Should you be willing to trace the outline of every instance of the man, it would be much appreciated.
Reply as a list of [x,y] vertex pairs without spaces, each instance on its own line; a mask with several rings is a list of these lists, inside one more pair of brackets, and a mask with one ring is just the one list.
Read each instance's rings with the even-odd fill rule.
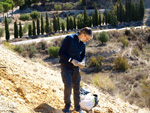
[[85,65],[85,50],[86,42],[92,38],[93,36],[91,28],[87,27],[83,28],[78,33],[66,36],[60,48],[59,53],[58,53],[60,57],[61,69],[61,74],[64,85],[64,98],[65,106],[63,110],[63,112],[69,112],[71,104],[71,100],[70,99],[72,87],[73,87],[74,92],[74,107],[77,112],[82,113],[82,110],[79,104],[80,100],[80,85],[81,77],[79,71],[80,69],[78,68],[83,68]]

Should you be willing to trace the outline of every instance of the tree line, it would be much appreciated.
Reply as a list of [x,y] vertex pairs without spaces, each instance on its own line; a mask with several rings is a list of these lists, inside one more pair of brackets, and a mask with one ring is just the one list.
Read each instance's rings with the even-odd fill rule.
[[[83,14],[79,14],[75,17],[76,16],[67,16],[65,20],[66,21],[60,22],[60,20],[61,18],[57,15],[54,14],[52,19],[49,18],[48,13],[46,13],[46,17],[44,21],[43,17],[42,13],[41,16],[34,19],[30,25],[28,27],[28,34],[29,36],[44,35],[45,32],[47,35],[58,32],[63,31],[61,32],[72,30],[80,29],[87,26],[90,27],[106,25],[110,24],[111,25],[115,26],[119,23],[135,21],[142,20],[144,16],[145,10],[145,8],[143,0],[140,0],[140,2],[132,2],[132,0],[126,0],[126,1],[125,5],[123,5],[121,0],[119,0],[114,6],[112,2],[111,1],[110,9],[105,9],[105,10],[102,14],[99,10],[98,12],[97,8],[95,4],[95,9],[91,16],[89,15],[86,10],[86,7],[84,7],[84,12]],[[18,39],[18,35],[16,34],[19,34],[20,38],[24,35],[23,34],[21,30],[22,29],[21,24],[20,22],[19,24],[20,28],[19,30],[21,31],[18,31],[18,24],[17,26],[15,21],[14,30],[14,37]],[[7,28],[5,24],[5,28]],[[7,30],[6,32],[8,32]],[[17,33],[18,32],[20,33]]]

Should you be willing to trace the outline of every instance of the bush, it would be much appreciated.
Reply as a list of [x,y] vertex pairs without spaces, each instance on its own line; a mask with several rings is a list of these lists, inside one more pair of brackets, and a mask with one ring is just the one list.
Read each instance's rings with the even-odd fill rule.
[[129,44],[129,42],[126,37],[122,37],[120,40],[123,45],[123,48],[128,46]]
[[57,58],[58,56],[58,54],[60,47],[55,47],[53,46],[48,48],[48,54],[51,56],[49,57]]
[[61,5],[59,5],[55,4],[54,7],[55,10],[61,10],[62,9]]
[[0,28],[0,37],[3,37],[4,35],[4,28]]
[[139,51],[137,47],[133,49],[132,52],[133,55],[139,56],[140,52],[139,54]]
[[150,85],[150,80],[145,78],[144,78],[141,83],[141,90],[142,88],[141,93],[143,99],[144,99],[146,106],[150,108],[150,87],[149,83]]
[[23,51],[24,50],[22,46],[16,45],[18,46],[15,46],[14,50],[21,54]]
[[[8,24],[12,23],[13,19],[8,17],[7,20]],[[3,24],[5,24],[5,18],[3,18],[2,21]]]
[[23,28],[23,34],[27,33],[28,31],[29,26],[30,24],[29,23],[25,23],[25,24]]
[[127,59],[120,56],[118,56],[115,60],[114,58],[114,62],[112,63],[114,63],[114,67],[116,70],[125,71],[129,68],[128,62]]
[[34,47],[36,46],[32,45],[29,47],[29,56],[30,58],[34,57],[37,52],[38,54],[38,50]]
[[125,31],[125,35],[128,36],[131,34],[131,31],[126,29]]
[[71,3],[67,2],[65,6],[67,8],[65,9],[71,10],[73,7]]
[[114,89],[114,85],[111,79],[107,76],[108,77],[98,74],[96,74],[96,75],[92,77],[92,83],[96,86],[100,88],[109,92],[112,92]]
[[103,59],[99,54],[97,58],[96,57],[92,57],[90,60],[90,62],[89,67],[93,67],[100,68],[100,67],[102,64]]
[[109,34],[108,36],[107,32],[103,32],[105,31],[101,32],[100,32],[98,36],[98,40],[102,42],[102,44],[107,42],[109,39]]
[[10,49],[10,50],[14,50],[15,46],[10,44],[9,42],[5,41],[2,43]]
[[21,15],[19,19],[24,21],[29,20],[31,20],[32,19],[30,15],[28,14],[21,14]]
[[31,18],[35,20],[38,18],[40,18],[40,12],[36,11],[32,11],[30,14]]

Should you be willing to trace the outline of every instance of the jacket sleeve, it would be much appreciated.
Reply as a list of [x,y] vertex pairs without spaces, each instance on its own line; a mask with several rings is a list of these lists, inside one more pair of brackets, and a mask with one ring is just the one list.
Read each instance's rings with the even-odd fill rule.
[[68,61],[70,57],[67,53],[67,49],[68,49],[71,43],[71,40],[72,38],[68,36],[66,37],[65,38],[60,48],[58,55],[63,59],[67,60]]

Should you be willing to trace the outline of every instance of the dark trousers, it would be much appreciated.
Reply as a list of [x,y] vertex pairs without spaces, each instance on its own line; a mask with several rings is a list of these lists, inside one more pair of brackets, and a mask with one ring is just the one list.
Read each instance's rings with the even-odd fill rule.
[[80,93],[80,90],[79,92],[80,88],[80,84],[81,78],[79,71],[79,67],[68,67],[67,65],[63,64],[61,64],[61,74],[64,85],[64,100],[65,104],[70,104],[71,106],[71,102],[70,98],[72,89],[73,87],[74,99],[74,104],[75,110],[81,109],[80,108],[80,104],[79,106],[80,99],[80,95],[79,97]]

